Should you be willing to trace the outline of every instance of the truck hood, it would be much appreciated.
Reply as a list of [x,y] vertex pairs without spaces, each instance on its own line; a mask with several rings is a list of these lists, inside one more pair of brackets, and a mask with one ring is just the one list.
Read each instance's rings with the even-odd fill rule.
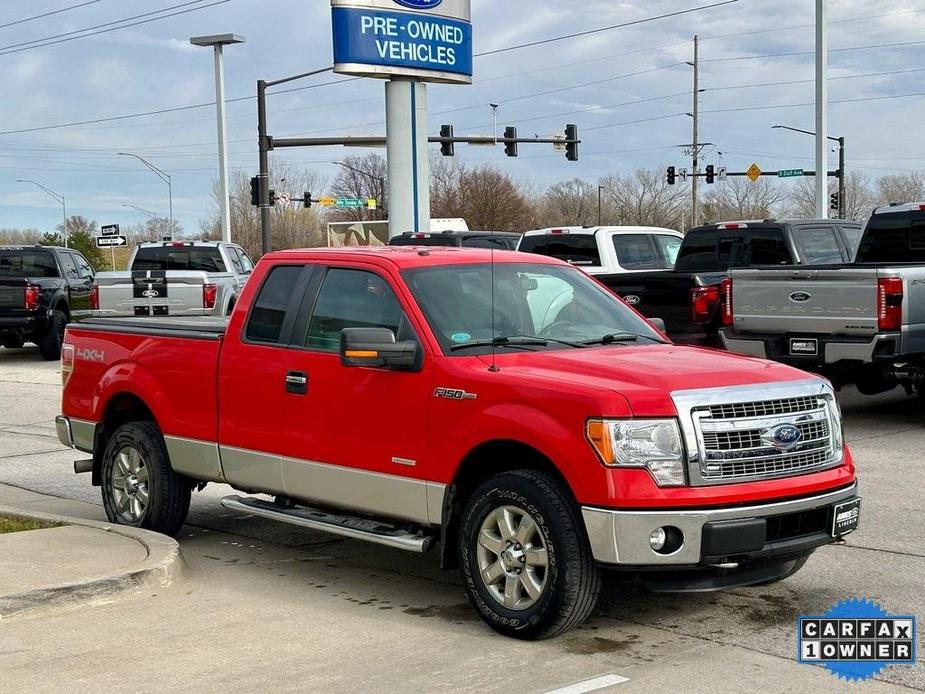
[[562,389],[575,388],[607,389],[626,398],[635,416],[674,416],[676,412],[670,394],[675,391],[703,388],[726,387],[818,379],[819,377],[782,364],[705,348],[671,345],[614,346],[499,355],[496,362],[508,377],[522,375],[526,380],[537,379],[562,382]]

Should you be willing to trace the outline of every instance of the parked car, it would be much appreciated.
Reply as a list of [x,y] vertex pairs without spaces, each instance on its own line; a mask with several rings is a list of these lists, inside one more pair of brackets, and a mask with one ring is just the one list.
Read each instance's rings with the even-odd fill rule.
[[37,344],[44,360],[59,360],[65,326],[72,321],[90,315],[90,300],[94,271],[83,255],[76,250],[49,246],[0,246],[0,345],[9,348],[20,348],[28,341]]
[[269,254],[262,259],[230,318],[95,318],[68,328],[62,365],[64,404],[56,425],[61,441],[93,456],[75,463],[75,471],[91,473],[110,521],[176,534],[187,516],[191,492],[209,482],[227,483],[245,493],[276,497],[228,495],[222,505],[245,513],[417,553],[438,545],[442,567],[459,566],[469,598],[481,618],[502,634],[528,639],[549,637],[579,625],[595,609],[603,568],[626,572],[654,590],[708,590],[781,581],[801,568],[814,549],[842,538],[857,526],[859,510],[854,465],[843,440],[839,409],[828,381],[780,364],[669,343],[660,332],[589,276],[559,260],[523,253],[436,247],[425,253],[409,248],[304,250]]
[[522,234],[510,232],[480,231],[444,231],[442,232],[406,232],[389,240],[389,246],[443,246],[493,248],[497,250],[515,250]]
[[562,227],[533,230],[525,233],[518,247],[520,251],[549,256],[563,260],[606,282],[606,277],[612,275],[673,268],[683,236],[679,231],[655,227],[611,226],[594,227]]
[[96,316],[227,315],[233,309],[242,289],[253,269],[253,263],[240,246],[222,242],[186,241],[142,243],[135,250],[129,262],[129,272],[99,272],[93,287],[92,308]]
[[901,385],[925,395],[925,203],[887,205],[875,209],[864,230],[853,264],[734,270],[724,292],[731,297],[721,336],[728,350],[786,362],[826,375],[836,383],[855,382],[862,393],[877,394]]
[[721,283],[731,268],[816,263],[845,263],[852,258],[861,230],[860,223],[838,220],[753,220],[710,224],[693,228],[684,236],[673,269],[598,277],[612,290],[646,316],[664,318],[669,336],[676,342],[721,348]]

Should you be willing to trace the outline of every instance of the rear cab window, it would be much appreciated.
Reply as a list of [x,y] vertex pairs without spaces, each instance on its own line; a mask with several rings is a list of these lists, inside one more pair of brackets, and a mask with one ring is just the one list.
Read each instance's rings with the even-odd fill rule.
[[133,261],[132,270],[141,271],[185,271],[224,272],[228,271],[219,248],[215,246],[144,246],[139,248]]
[[519,246],[519,251],[553,257],[565,261],[572,265],[583,268],[599,268],[602,264],[596,236],[592,234],[575,234],[564,233],[560,234],[551,234],[524,236]]
[[53,252],[40,249],[0,249],[0,278],[22,279],[27,278],[56,278],[61,276]]
[[763,226],[738,229],[699,229],[688,232],[681,245],[675,268],[678,272],[724,272],[730,268],[769,265],[779,265],[792,264],[794,260],[783,231],[778,227]]
[[893,213],[874,214],[869,220],[863,233],[855,259],[856,263],[925,263],[925,211],[906,211]]
[[806,264],[835,264],[843,262],[843,253],[835,227],[828,226],[800,227],[797,233],[799,242],[803,249]]
[[644,270],[669,269],[673,266],[662,246],[656,243],[655,239],[649,234],[614,234],[613,243],[619,265],[626,270]]

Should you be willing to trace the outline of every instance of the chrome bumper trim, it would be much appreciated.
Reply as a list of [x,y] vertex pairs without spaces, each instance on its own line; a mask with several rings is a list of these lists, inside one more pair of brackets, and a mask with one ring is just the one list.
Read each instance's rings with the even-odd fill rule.
[[73,435],[71,429],[69,417],[58,415],[55,419],[56,430],[59,441],[65,446],[70,448],[74,448]]
[[[649,566],[696,565],[700,563],[703,525],[715,521],[765,517],[808,510],[838,503],[857,496],[858,486],[855,482],[850,487],[820,495],[788,501],[741,507],[671,511],[621,511],[582,506],[582,513],[594,559],[602,563],[620,565]],[[649,537],[657,527],[674,526],[684,533],[684,543],[678,551],[668,556],[655,552],[649,545]]]
[[57,434],[60,442],[65,446],[89,453],[93,453],[97,423],[58,415],[55,420]]

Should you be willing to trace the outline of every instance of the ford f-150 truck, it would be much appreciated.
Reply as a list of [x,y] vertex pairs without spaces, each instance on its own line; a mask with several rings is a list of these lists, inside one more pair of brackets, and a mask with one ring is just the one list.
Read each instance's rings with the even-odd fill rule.
[[612,290],[646,316],[663,318],[669,335],[675,342],[721,348],[721,283],[731,268],[772,265],[845,263],[851,261],[862,226],[854,222],[839,220],[753,220],[708,224],[689,230],[681,243],[673,269],[597,277]]
[[229,495],[221,503],[244,513],[417,552],[439,545],[442,566],[459,566],[472,605],[492,628],[518,638],[546,638],[580,624],[595,608],[603,569],[630,571],[655,590],[706,590],[774,582],[797,572],[812,551],[856,529],[860,508],[854,465],[843,441],[840,412],[826,380],[773,362],[672,344],[651,324],[579,269],[552,258],[486,249],[393,247],[286,251],[264,256],[230,318],[93,318],[68,329],[62,362],[63,406],[56,425],[61,442],[93,455],[75,463],[75,471],[91,473],[111,521],[175,534],[186,519],[192,490],[209,482],[226,483],[244,493],[276,497]]
[[93,288],[92,305],[95,316],[180,316],[227,315],[234,306],[242,288],[253,270],[253,264],[243,249],[235,244],[205,241],[171,241],[139,244],[130,259],[127,272],[104,272],[97,275]]
[[892,204],[876,209],[867,221],[854,263],[830,266],[815,265],[787,268],[762,268],[732,271],[723,292],[731,297],[724,318],[723,340],[728,350],[781,361],[824,374],[837,384],[854,382],[862,393],[873,395],[900,386],[925,396],[925,203]]
[[51,361],[59,359],[66,323],[90,315],[91,287],[95,273],[83,255],[76,250],[56,247],[32,246],[0,246],[0,345],[9,348],[20,348],[27,341],[37,344],[42,358]]

